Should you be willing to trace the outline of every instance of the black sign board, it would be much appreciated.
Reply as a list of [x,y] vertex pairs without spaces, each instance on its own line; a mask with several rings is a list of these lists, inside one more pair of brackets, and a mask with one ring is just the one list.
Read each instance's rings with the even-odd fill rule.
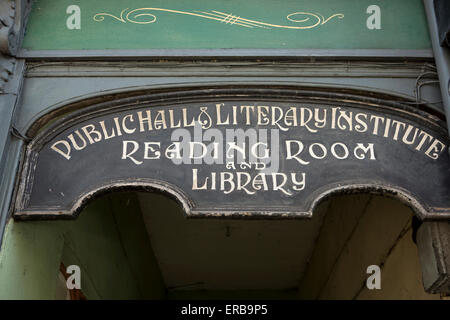
[[15,218],[49,217],[70,217],[77,213],[86,201],[97,194],[118,188],[134,188],[166,192],[178,200],[188,216],[295,217],[309,217],[318,202],[332,194],[364,191],[387,194],[398,198],[407,203],[423,218],[450,217],[450,162],[448,150],[449,140],[444,127],[437,123],[436,119],[420,112],[361,102],[306,99],[279,100],[212,96],[204,100],[153,104],[143,99],[128,100],[118,106],[100,106],[62,120],[36,137],[27,148],[15,211]]

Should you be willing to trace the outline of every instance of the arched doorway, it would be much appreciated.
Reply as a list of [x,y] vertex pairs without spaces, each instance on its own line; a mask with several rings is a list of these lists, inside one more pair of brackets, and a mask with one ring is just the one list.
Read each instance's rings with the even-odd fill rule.
[[[175,201],[160,193],[128,192],[113,192],[90,201],[75,221],[14,222],[8,230],[5,251],[8,264],[1,267],[2,283],[11,285],[10,297],[56,299],[67,298],[67,292],[58,276],[61,263],[65,266],[75,265],[81,268],[81,292],[88,299],[439,299],[439,295],[424,293],[421,277],[421,269],[413,236],[413,212],[398,200],[369,194],[362,194],[331,197],[318,206],[311,219],[292,220],[190,219],[185,217],[182,209]],[[366,285],[369,265],[378,265],[381,270],[381,290],[369,290]]]
[[[396,254],[406,254],[417,261],[412,235],[412,211],[421,219],[445,218],[449,214],[446,189],[448,178],[439,174],[448,168],[448,154],[444,151],[448,138],[440,119],[394,100],[370,97],[359,91],[317,88],[310,90],[294,86],[271,87],[218,85],[218,86],[125,92],[119,95],[78,102],[40,117],[28,130],[33,139],[27,144],[14,206],[14,218],[18,220],[49,219],[76,219],[72,221],[11,222],[7,235],[24,242],[24,250],[41,245],[31,239],[42,237],[50,248],[51,257],[38,259],[42,265],[58,272],[61,266],[78,266],[83,276],[82,294],[89,299],[112,298],[207,298],[246,297],[304,299],[412,298],[429,297],[420,286],[420,269],[417,264],[408,262],[411,273],[404,284]],[[173,139],[196,136],[196,124],[210,136],[221,137],[233,129],[235,141],[224,140],[226,164],[196,156],[191,146],[204,145],[202,140],[188,143],[188,163],[177,157],[179,150]],[[371,265],[380,269],[391,294],[366,289],[365,282]],[[251,151],[257,160],[264,158],[256,146],[269,154],[269,144],[276,168],[267,173],[244,157]],[[57,292],[47,285],[30,293],[52,298]],[[269,140],[251,140],[269,128],[272,135]],[[3,273],[24,282],[29,281],[12,269]],[[424,170],[435,190],[420,182]],[[23,274],[33,278],[33,272],[24,268]],[[57,279],[49,276],[53,285],[57,288]]]

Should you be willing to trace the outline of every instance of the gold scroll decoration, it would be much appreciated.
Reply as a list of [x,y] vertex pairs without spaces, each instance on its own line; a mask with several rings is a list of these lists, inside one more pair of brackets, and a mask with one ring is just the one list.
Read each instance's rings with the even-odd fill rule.
[[286,16],[286,19],[298,25],[279,25],[253,20],[243,18],[239,16],[214,10],[210,12],[199,11],[187,12],[183,11],[159,8],[141,8],[130,10],[127,8],[121,11],[120,16],[116,16],[112,14],[104,12],[95,14],[93,20],[99,22],[104,21],[105,17],[110,17],[122,23],[149,24],[157,22],[157,17],[152,12],[159,11],[193,16],[216,21],[227,24],[250,28],[260,28],[269,29],[273,28],[292,29],[311,29],[325,24],[334,18],[343,19],[345,14],[340,13],[334,14],[326,18],[322,15],[318,13],[306,12],[295,12]]

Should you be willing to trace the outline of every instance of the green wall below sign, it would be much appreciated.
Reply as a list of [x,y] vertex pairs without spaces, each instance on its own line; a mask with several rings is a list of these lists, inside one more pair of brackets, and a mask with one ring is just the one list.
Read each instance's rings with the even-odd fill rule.
[[84,209],[76,220],[70,221],[9,222],[0,253],[0,299],[56,299],[59,268],[61,261],[65,266],[78,265],[81,271],[81,290],[89,300],[94,299],[160,299],[164,297],[166,289],[150,244],[135,193],[117,193],[112,196],[103,197],[93,202]]
[[[185,1],[173,0],[132,0],[128,1],[114,0],[37,0],[33,6],[23,45],[24,49],[39,50],[132,49],[305,49],[430,49],[430,42],[422,0],[285,0],[281,2],[273,0],[222,1],[214,0]],[[380,9],[381,29],[368,29],[366,22],[370,15],[366,9],[371,5],[377,5]],[[66,14],[68,6],[76,4],[80,9],[80,29],[69,29],[66,23],[74,13]]]

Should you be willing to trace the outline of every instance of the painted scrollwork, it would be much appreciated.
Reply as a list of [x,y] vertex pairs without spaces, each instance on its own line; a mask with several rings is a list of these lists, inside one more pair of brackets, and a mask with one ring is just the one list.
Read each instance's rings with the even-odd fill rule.
[[337,13],[325,18],[322,14],[309,12],[293,12],[286,16],[286,19],[295,24],[291,25],[285,25],[273,24],[265,22],[243,18],[237,15],[222,12],[214,10],[210,12],[202,11],[194,11],[190,12],[160,8],[144,8],[132,9],[126,8],[121,11],[119,16],[104,12],[95,14],[93,20],[99,22],[104,21],[106,17],[112,18],[122,23],[147,24],[156,23],[157,19],[155,11],[193,16],[216,21],[231,25],[235,25],[248,28],[259,28],[270,29],[275,28],[301,30],[302,29],[311,29],[325,24],[334,18],[341,19],[345,18],[343,13]]

